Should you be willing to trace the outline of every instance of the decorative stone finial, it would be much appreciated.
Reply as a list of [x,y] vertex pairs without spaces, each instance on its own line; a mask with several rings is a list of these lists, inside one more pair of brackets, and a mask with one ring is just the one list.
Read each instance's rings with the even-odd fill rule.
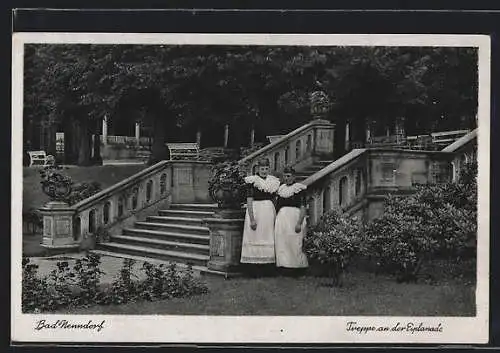
[[310,96],[310,111],[313,119],[326,119],[330,108],[330,100],[327,94],[322,90],[317,90],[312,92]]

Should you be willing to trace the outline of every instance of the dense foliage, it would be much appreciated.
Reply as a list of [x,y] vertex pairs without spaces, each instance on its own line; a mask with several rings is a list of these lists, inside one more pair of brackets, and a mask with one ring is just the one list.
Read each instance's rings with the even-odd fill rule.
[[31,263],[28,258],[23,258],[22,303],[22,312],[37,313],[54,311],[68,306],[81,307],[92,305],[102,305],[117,304],[145,300],[151,301],[176,297],[184,297],[208,292],[206,285],[195,277],[191,267],[184,271],[180,272],[174,263],[168,266],[144,263],[142,269],[145,275],[145,280],[138,280],[133,273],[134,260],[124,259],[123,265],[110,286],[103,286],[100,281],[102,275],[100,255],[89,254],[81,260],[76,260],[74,266],[70,267],[67,261],[58,262],[55,269],[47,276],[43,277],[38,275],[38,266]]
[[215,202],[217,202],[220,208],[227,208],[240,209],[246,197],[246,185],[244,179],[246,174],[237,161],[230,161],[217,164],[212,169],[212,174],[208,184],[208,190],[211,197]]
[[308,234],[304,240],[304,250],[310,262],[313,266],[318,266],[327,269],[327,274],[332,280],[334,285],[340,284],[341,277],[348,268],[354,258],[361,252],[362,246],[362,226],[358,219],[344,215],[337,211],[332,211],[323,215],[316,225],[308,230]]
[[367,225],[365,233],[365,241],[367,253],[382,271],[396,275],[399,281],[415,281],[423,264],[434,258],[465,259],[475,256],[477,233],[477,186],[475,177],[477,170],[477,165],[473,163],[466,166],[458,183],[450,183],[438,185],[425,185],[419,186],[415,194],[408,196],[388,196],[384,206],[384,214]]
[[[79,164],[85,164],[91,157],[91,134],[98,132],[104,115],[108,115],[115,132],[128,125],[121,122],[142,121],[154,135],[153,154],[159,159],[165,152],[164,140],[194,141],[196,129],[203,131],[204,145],[221,145],[224,124],[230,124],[230,147],[240,147],[248,144],[250,129],[254,129],[256,141],[264,141],[266,135],[289,131],[310,119],[309,95],[319,87],[327,93],[333,105],[330,117],[340,125],[350,120],[355,126],[372,120],[385,127],[400,116],[405,117],[409,134],[474,126],[477,101],[477,51],[473,48],[387,47],[216,46],[134,45],[76,45],[32,44],[25,47],[25,79],[24,114],[25,126],[47,120],[71,128],[76,136],[68,151],[76,154]],[[354,140],[359,140],[365,129],[352,129]]]

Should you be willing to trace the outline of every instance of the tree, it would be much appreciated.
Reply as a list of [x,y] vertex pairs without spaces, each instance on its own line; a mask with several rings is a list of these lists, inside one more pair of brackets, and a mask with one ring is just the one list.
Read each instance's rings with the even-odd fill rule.
[[[334,103],[331,117],[340,132],[346,122],[352,123],[353,139],[363,139],[366,121],[374,121],[381,126],[391,125],[398,117],[405,117],[409,133],[432,129],[453,129],[474,124],[477,101],[477,51],[467,48],[343,47],[139,45],[27,45],[25,60],[25,121],[47,121],[55,123],[67,123],[76,129],[78,164],[90,164],[91,134],[99,134],[100,121],[106,114],[111,120],[126,115],[131,119],[142,119],[154,132],[153,154],[156,161],[165,157],[165,140],[170,138],[193,139],[194,131],[201,127],[219,129],[226,124],[245,137],[254,129],[257,139],[263,140],[266,135],[286,133],[310,120],[309,96],[318,81]],[[204,137],[216,144],[217,134],[210,132]],[[233,140],[235,148],[247,141],[239,136]]]

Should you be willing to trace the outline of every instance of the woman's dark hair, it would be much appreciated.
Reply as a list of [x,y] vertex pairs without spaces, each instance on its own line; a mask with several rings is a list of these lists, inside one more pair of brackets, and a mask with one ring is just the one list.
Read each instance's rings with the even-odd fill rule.
[[270,166],[270,162],[269,159],[265,158],[261,158],[260,160],[259,158],[257,165],[260,166],[268,166],[268,167]]
[[283,170],[283,174],[295,174],[295,169],[293,167],[289,166],[285,167]]

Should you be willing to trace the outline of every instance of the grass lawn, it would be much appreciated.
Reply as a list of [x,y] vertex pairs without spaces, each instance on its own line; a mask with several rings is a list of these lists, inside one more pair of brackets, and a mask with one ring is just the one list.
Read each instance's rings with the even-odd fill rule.
[[434,285],[422,283],[410,284],[398,284],[391,277],[379,276],[365,272],[357,271],[346,276],[343,287],[338,288],[324,286],[325,279],[312,277],[292,278],[283,277],[253,278],[238,278],[227,280],[213,276],[205,277],[210,293],[189,298],[179,298],[154,302],[129,303],[124,305],[98,306],[60,311],[65,313],[78,314],[175,315],[307,315],[343,316],[359,315],[392,316],[475,316],[475,286],[461,281],[445,281]]

